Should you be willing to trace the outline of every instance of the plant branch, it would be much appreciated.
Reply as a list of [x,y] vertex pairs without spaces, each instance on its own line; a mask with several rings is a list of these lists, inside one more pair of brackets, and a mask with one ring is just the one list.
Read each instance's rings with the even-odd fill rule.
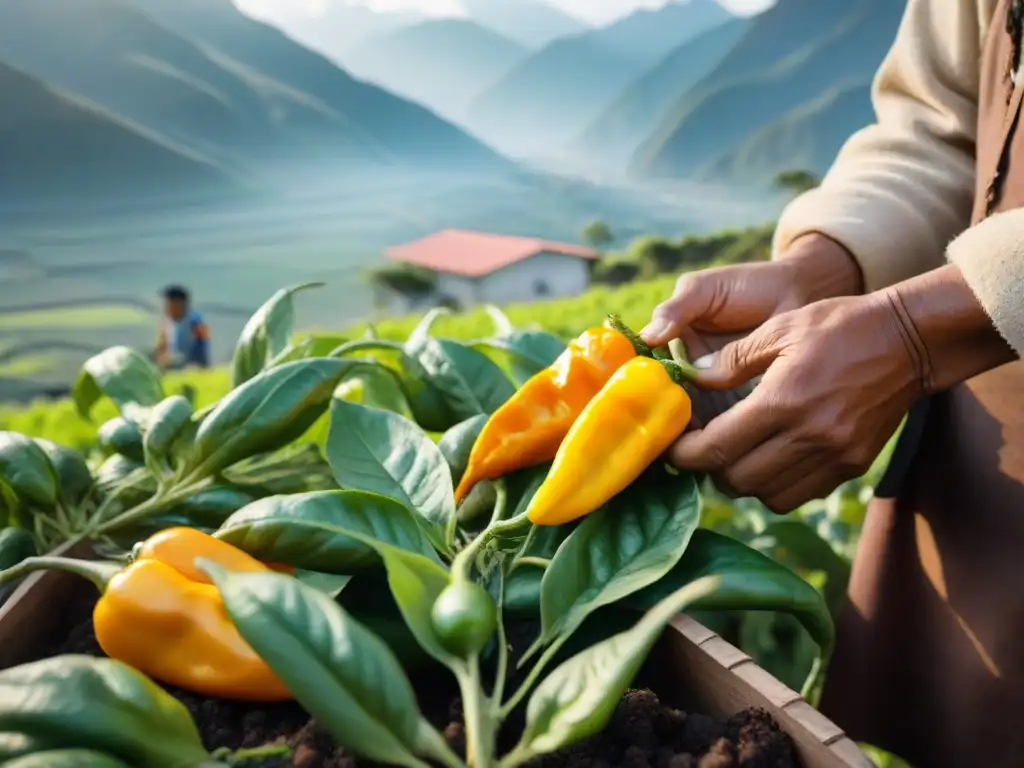
[[456,672],[462,702],[466,741],[466,750],[467,764],[472,768],[495,768],[494,745],[496,733],[496,725],[481,684],[479,657],[473,654],[467,661],[466,666]]
[[537,661],[526,678],[513,695],[500,709],[500,715],[503,719],[508,717],[529,693],[534,686],[547,665],[554,657],[568,639],[570,635],[562,635],[552,642]]
[[497,628],[498,658],[494,684],[491,696],[491,701],[499,706],[503,698],[507,675],[509,654],[507,636],[504,624],[503,610],[505,583],[505,568],[503,564],[498,573],[499,583],[499,589],[497,605]]
[[83,577],[91,581],[101,593],[105,590],[107,583],[112,576],[122,569],[122,565],[97,561],[92,561],[50,556],[29,557],[17,565],[0,572],[0,583],[5,583],[23,577],[40,570],[57,570],[75,574]]

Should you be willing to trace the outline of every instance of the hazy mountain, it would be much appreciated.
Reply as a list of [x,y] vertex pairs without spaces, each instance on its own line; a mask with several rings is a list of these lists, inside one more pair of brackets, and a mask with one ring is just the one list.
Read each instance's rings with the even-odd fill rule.
[[51,89],[38,80],[7,65],[0,64],[0,165],[3,169],[4,182],[0,187],[0,201],[16,205],[41,199],[67,201],[152,194],[156,187],[164,196],[199,187],[210,189],[226,187],[231,180],[225,172],[206,161],[88,103]]
[[686,41],[709,29],[735,18],[714,0],[685,0],[681,2],[670,2],[659,9],[637,11],[589,34],[597,42],[615,48],[621,54],[653,64]]
[[260,79],[270,79],[290,91],[301,93],[360,133],[381,155],[400,163],[422,167],[433,166],[447,169],[508,167],[508,161],[427,109],[370,84],[357,80],[323,56],[298,44],[278,29],[244,15],[228,0],[133,0],[166,26],[216,52],[220,61],[226,59]]
[[77,93],[172,140],[212,154],[230,146],[234,160],[274,143],[275,127],[269,120],[262,99],[250,86],[215,62],[201,48],[163,28],[132,7],[113,0],[77,0],[71,4],[58,0],[0,0],[0,59],[63,90]]
[[735,151],[762,128],[838,86],[870,78],[890,46],[903,13],[904,3],[880,0],[779,0],[778,4],[754,19],[749,30],[717,67],[699,83],[668,114],[654,134],[636,153],[632,169],[640,174],[685,177],[709,166],[728,153]]
[[708,178],[741,182],[768,181],[781,171],[797,169],[824,175],[848,136],[875,119],[870,99],[870,81],[865,81],[835,88],[759,130],[741,145],[704,169],[701,175]]
[[574,147],[580,154],[624,166],[642,141],[651,135],[668,109],[688,92],[689,88],[717,66],[744,34],[750,23],[749,19],[733,19],[703,32],[691,40],[678,46],[652,68],[624,89],[615,101],[589,125]]
[[466,11],[468,17],[508,38],[528,47],[539,48],[558,38],[578,34],[590,28],[585,23],[563,12],[544,0],[461,0],[461,4]]
[[345,54],[369,39],[423,21],[424,17],[418,14],[407,12],[382,13],[373,11],[365,6],[352,4],[349,0],[329,0],[324,3],[320,13],[311,14],[282,13],[265,19],[302,43],[336,61],[342,61]]
[[[710,0],[695,0],[684,5],[670,4],[656,11],[636,13],[605,27],[572,37],[558,39],[521,61],[483,93],[471,106],[468,113],[468,123],[477,133],[507,152],[522,155],[543,154],[561,149],[578,136],[625,87],[660,58],[663,53],[727,18],[728,14]],[[647,47],[640,43],[645,36],[651,41]]]
[[471,101],[527,52],[524,47],[475,22],[462,19],[435,19],[371,38],[345,55],[343,61],[352,73],[429,107],[450,118],[460,119]]

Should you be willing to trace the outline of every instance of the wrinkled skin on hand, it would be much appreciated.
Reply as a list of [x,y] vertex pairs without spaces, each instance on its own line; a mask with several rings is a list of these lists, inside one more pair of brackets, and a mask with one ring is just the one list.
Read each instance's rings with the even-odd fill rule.
[[908,409],[924,390],[924,382],[900,315],[886,298],[875,295],[824,300],[772,318],[747,338],[723,348],[699,384],[704,388],[727,389],[762,373],[763,377],[751,394],[703,428],[684,435],[670,450],[670,461],[677,466],[709,472],[720,489],[732,495],[755,496],[776,513],[785,513],[814,498],[824,497],[843,482],[863,474],[899,425]]
[[[1017,358],[993,326],[957,267],[948,265],[866,296],[850,295],[853,282],[846,282],[839,298],[815,299],[813,290],[802,294],[810,300],[798,308],[780,312],[783,300],[776,302],[773,313],[748,335],[721,348],[695,382],[702,390],[727,391],[762,376],[748,397],[706,422],[704,428],[685,433],[669,452],[669,460],[680,468],[708,472],[718,487],[729,494],[756,497],[775,512],[784,513],[833,491],[838,485],[865,472],[918,396],[937,392]],[[746,316],[757,291],[742,282],[726,289],[725,308],[732,301],[748,302],[737,310],[719,309],[716,318]],[[691,328],[707,322],[700,312],[713,312],[718,305],[695,303],[697,310],[677,306]],[[832,282],[832,291],[843,284]]]
[[[772,317],[804,306],[816,300],[861,293],[861,276],[856,263],[843,247],[822,235],[810,234],[796,240],[783,257],[775,261],[731,266],[686,273],[679,278],[672,296],[654,310],[651,322],[640,332],[644,340],[653,345],[662,345],[675,338],[682,339],[690,360],[698,360],[747,335]],[[754,382],[742,382],[731,390],[713,391],[687,387],[693,400],[693,425],[699,427],[730,408],[751,392]]]

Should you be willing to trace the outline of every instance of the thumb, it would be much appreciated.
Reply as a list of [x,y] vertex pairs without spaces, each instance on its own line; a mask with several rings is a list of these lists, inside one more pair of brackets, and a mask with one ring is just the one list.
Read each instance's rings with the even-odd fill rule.
[[717,352],[694,361],[694,367],[698,369],[698,377],[693,381],[697,387],[710,390],[726,390],[736,388],[765,373],[785,346],[785,336],[779,324],[770,321],[746,337],[728,344]]
[[651,322],[640,331],[639,335],[646,343],[654,347],[661,346],[671,340],[679,337],[683,329],[710,312],[715,302],[714,297],[721,292],[720,280],[711,272],[699,273],[684,274],[678,279],[672,296],[654,309]]

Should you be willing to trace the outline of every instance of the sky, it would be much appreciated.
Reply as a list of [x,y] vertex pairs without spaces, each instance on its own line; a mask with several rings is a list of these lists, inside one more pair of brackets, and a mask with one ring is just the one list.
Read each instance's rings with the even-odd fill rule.
[[[316,16],[328,2],[350,2],[361,5],[367,5],[383,11],[415,10],[426,14],[438,16],[456,16],[461,14],[460,0],[236,0],[239,6],[248,11],[271,18],[278,18],[289,13]],[[552,4],[575,16],[595,24],[603,24],[625,15],[639,8],[661,7],[667,0],[546,0]],[[736,14],[745,14],[757,12],[772,4],[773,0],[717,0]]]

